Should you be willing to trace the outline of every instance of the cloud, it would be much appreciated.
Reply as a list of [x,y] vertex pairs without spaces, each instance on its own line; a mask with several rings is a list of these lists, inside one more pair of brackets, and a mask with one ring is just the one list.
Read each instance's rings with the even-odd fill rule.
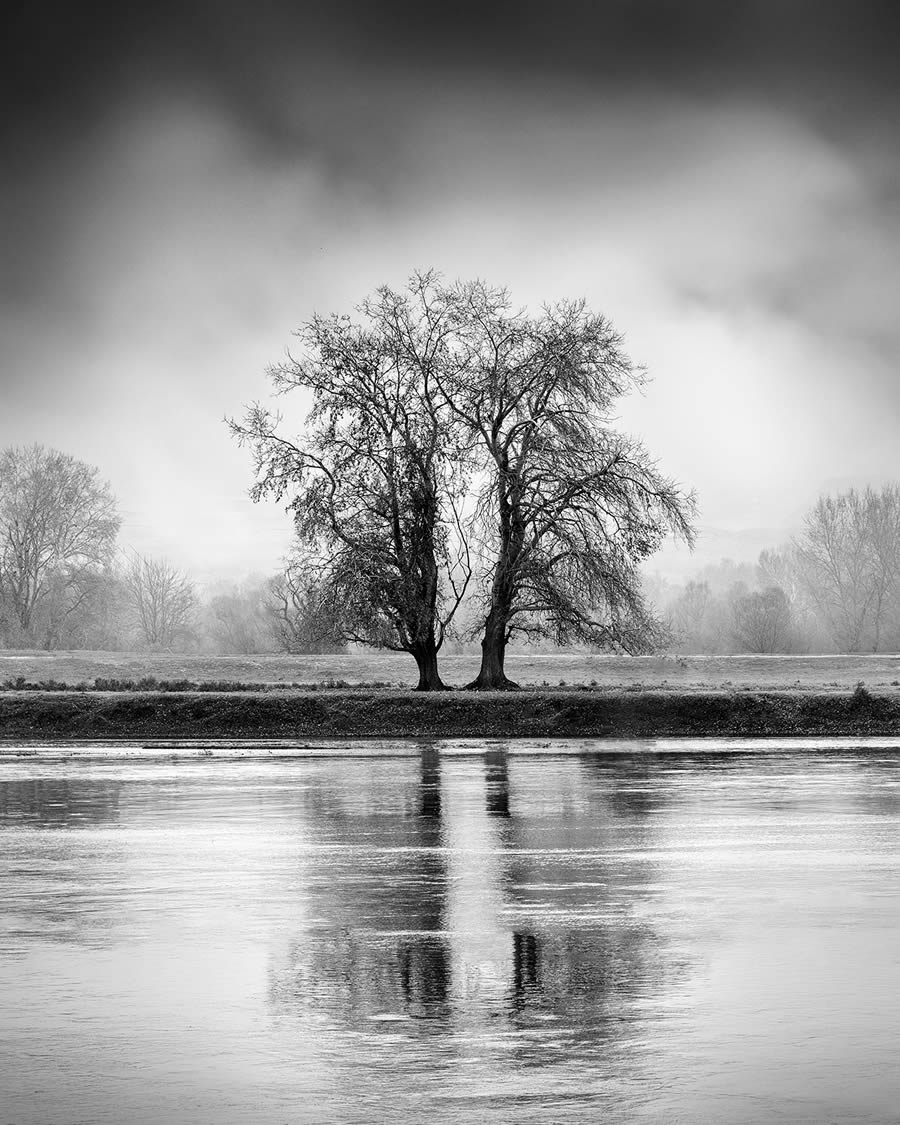
[[262,372],[311,311],[345,311],[382,281],[399,286],[413,267],[508,284],[517,300],[531,304],[582,293],[626,332],[630,349],[655,378],[645,395],[623,405],[623,424],[643,435],[666,469],[700,490],[704,520],[752,551],[744,530],[787,527],[828,478],[893,473],[898,403],[896,325],[898,161],[888,138],[896,119],[896,91],[883,65],[896,28],[884,14],[879,45],[849,8],[822,4],[810,36],[802,34],[813,8],[748,5],[573,5],[569,22],[533,4],[515,5],[480,23],[474,7],[454,8],[452,19],[420,8],[359,6],[301,27],[287,6],[264,3],[225,17],[221,5],[182,7],[178,23],[144,9],[134,29],[112,13],[80,53],[69,16],[30,31],[50,87],[30,76],[20,90],[21,109],[5,139],[20,168],[1,200],[8,252],[0,297],[3,398],[0,443],[44,439],[102,466],[131,514],[129,536],[144,551],[157,540],[180,565],[268,569],[286,542],[286,517],[240,499],[250,479],[247,458],[229,440],[220,418],[267,392]]

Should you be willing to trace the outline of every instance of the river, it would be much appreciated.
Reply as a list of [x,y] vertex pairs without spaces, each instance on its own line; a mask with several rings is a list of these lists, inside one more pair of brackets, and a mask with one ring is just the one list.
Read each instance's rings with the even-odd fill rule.
[[367,755],[188,756],[3,756],[0,767],[0,1121],[14,1125],[119,1125],[130,1123],[450,1122],[873,1123],[900,1122],[900,750],[889,744],[833,746],[808,742],[778,744],[623,748],[586,743],[523,754],[505,746],[370,747]]

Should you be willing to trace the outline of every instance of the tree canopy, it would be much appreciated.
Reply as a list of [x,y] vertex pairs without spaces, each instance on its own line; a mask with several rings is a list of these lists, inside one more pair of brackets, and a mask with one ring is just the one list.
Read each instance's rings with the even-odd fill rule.
[[298,539],[321,598],[340,608],[340,631],[345,639],[408,652],[417,660],[420,690],[442,688],[436,658],[465,591],[471,572],[461,520],[461,504],[466,492],[466,460],[448,404],[438,393],[434,373],[447,359],[446,339],[452,324],[451,309],[441,302],[428,277],[420,279],[401,295],[383,287],[360,307],[361,325],[340,316],[314,317],[295,334],[303,351],[268,369],[276,392],[306,391],[313,402],[301,439],[282,436],[279,416],[256,404],[241,422],[230,422],[234,434],[253,449],[257,476],[252,496],[288,497]]
[[279,416],[256,404],[231,430],[254,450],[257,479],[253,496],[288,497],[298,536],[323,598],[341,606],[344,637],[411,652],[419,666],[421,689],[441,687],[436,657],[476,571],[483,660],[475,688],[511,687],[502,668],[506,646],[515,633],[589,642],[612,650],[639,651],[651,645],[657,626],[641,595],[637,567],[671,532],[692,541],[693,498],[659,472],[641,442],[613,428],[614,402],[643,379],[609,322],[580,301],[562,302],[533,317],[512,307],[508,292],[478,282],[445,284],[433,273],[414,275],[402,294],[384,287],[360,306],[361,324],[345,316],[315,317],[297,333],[303,352],[268,370],[277,393],[303,390],[313,403],[302,438],[283,437]]
[[474,688],[510,687],[504,671],[505,647],[515,633],[546,636],[561,644],[581,640],[604,648],[637,652],[651,647],[658,627],[643,600],[637,567],[672,533],[692,542],[693,498],[660,473],[640,441],[613,428],[613,407],[620,397],[643,382],[643,374],[623,351],[622,340],[605,317],[591,312],[584,301],[563,301],[532,317],[513,308],[507,291],[477,282],[452,286],[450,300],[458,310],[458,360],[440,386],[448,405],[469,436],[481,472],[476,511],[477,540],[484,565],[481,584],[483,617],[482,665]]

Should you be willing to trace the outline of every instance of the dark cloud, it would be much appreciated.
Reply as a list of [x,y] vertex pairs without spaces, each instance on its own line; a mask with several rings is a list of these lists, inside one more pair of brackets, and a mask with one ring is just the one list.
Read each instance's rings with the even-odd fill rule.
[[[83,167],[111,144],[110,127],[160,101],[211,106],[239,130],[254,161],[275,163],[307,155],[323,161],[333,179],[362,177],[389,190],[414,166],[418,149],[434,150],[440,128],[475,132],[492,113],[501,123],[515,104],[558,113],[559,125],[601,97],[610,106],[644,91],[659,100],[689,97],[706,106],[729,100],[758,105],[787,116],[800,116],[842,144],[891,145],[899,113],[896,60],[900,51],[900,6],[883,0],[742,0],[581,0],[506,0],[496,3],[421,4],[412,0],[222,3],[218,0],[166,0],[137,4],[54,1],[39,4],[19,2],[7,24],[0,90],[5,108],[0,129],[10,175],[1,201],[13,243],[56,244],[56,230],[79,204]],[[896,196],[898,186],[891,166],[882,189]],[[469,120],[445,112],[456,101],[467,111]]]
[[639,83],[720,93],[734,91],[807,103],[810,108],[840,113],[842,106],[864,100],[875,113],[887,93],[894,102],[900,21],[897,4],[883,0],[764,0],[724,3],[719,0],[589,0],[548,4],[542,0],[508,0],[498,3],[337,2],[301,3],[273,0],[223,4],[212,0],[128,4],[21,3],[8,27],[3,72],[7,126],[26,135],[32,124],[65,129],[87,124],[113,99],[147,83],[211,91],[262,133],[281,141],[290,116],[280,101],[288,87],[299,97],[317,95],[317,110],[328,117],[329,94],[339,103],[353,90],[369,90],[402,75],[426,97],[429,78],[488,79],[496,82],[581,83],[609,90]]

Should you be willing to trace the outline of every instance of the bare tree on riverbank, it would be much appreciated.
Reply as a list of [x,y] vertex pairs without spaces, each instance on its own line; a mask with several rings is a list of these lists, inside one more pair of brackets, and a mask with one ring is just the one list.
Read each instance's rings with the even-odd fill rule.
[[447,343],[455,313],[429,274],[413,278],[405,294],[382,288],[359,308],[363,324],[355,325],[346,317],[314,317],[297,334],[304,352],[268,370],[277,393],[304,390],[313,397],[304,435],[293,441],[279,433],[279,417],[259,406],[251,407],[242,423],[229,422],[233,434],[253,449],[257,478],[251,496],[288,497],[300,545],[315,572],[320,592],[340,609],[343,638],[412,654],[419,670],[418,691],[443,689],[437,666],[438,653],[465,592],[471,570],[461,511],[467,485],[465,450],[458,441],[460,431],[445,400],[437,393],[436,372],[452,362]]
[[459,310],[457,364],[439,384],[450,408],[469,434],[484,474],[476,512],[486,567],[482,587],[483,629],[481,669],[471,688],[488,689],[513,687],[503,670],[506,646],[514,634],[548,637],[560,645],[578,640],[612,650],[641,651],[651,646],[659,628],[642,597],[637,568],[671,532],[692,543],[694,499],[661,474],[640,442],[611,428],[613,403],[644,378],[622,349],[622,341],[605,317],[591,313],[582,301],[562,302],[533,319],[513,310],[507,292],[478,282],[454,287],[450,298]]

